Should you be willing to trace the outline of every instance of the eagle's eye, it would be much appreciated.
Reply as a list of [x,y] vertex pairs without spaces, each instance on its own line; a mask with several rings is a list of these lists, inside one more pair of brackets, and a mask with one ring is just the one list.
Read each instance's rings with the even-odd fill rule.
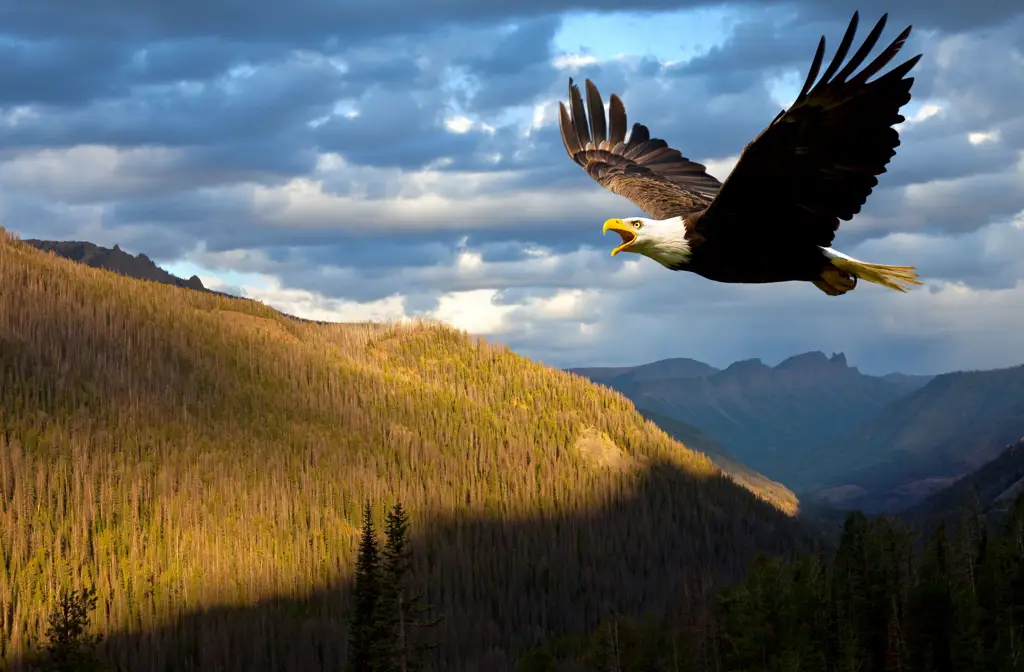
[[643,228],[643,224],[641,220],[636,220],[632,222],[632,226],[636,229],[638,230]]

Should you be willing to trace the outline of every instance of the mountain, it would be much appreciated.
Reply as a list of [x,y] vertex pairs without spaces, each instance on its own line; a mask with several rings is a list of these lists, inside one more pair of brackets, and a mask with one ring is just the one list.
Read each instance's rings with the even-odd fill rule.
[[1020,494],[1024,493],[1024,435],[1018,441],[1005,448],[998,457],[913,506],[899,513],[899,517],[914,523],[921,528],[932,527],[942,522],[949,523],[956,520],[973,507],[980,512],[995,515],[1005,513]]
[[904,386],[909,391],[917,389],[928,383],[935,376],[927,375],[913,375],[895,372],[880,376],[884,379]]
[[891,402],[927,383],[929,376],[869,376],[848,365],[843,353],[827,357],[823,352],[809,352],[789,358],[772,368],[756,358],[737,362],[721,371],[692,360],[665,360],[684,363],[675,367],[685,375],[672,376],[670,367],[661,362],[619,371],[598,369],[592,379],[620,391],[640,407],[687,423],[699,428],[729,450],[738,460],[768,477],[796,489],[815,482],[820,475],[814,471],[819,450],[841,440]]
[[319,325],[290,318],[259,303],[129,278],[41,252],[0,232],[0,530],[0,658],[17,669],[30,642],[39,639],[59,585],[95,585],[101,606],[92,614],[109,659],[127,669],[339,669],[344,660],[362,504],[373,502],[380,530],[385,507],[400,500],[410,512],[413,589],[444,618],[434,662],[437,669],[509,671],[518,652],[559,633],[585,633],[607,616],[698,614],[714,587],[737,579],[760,551],[791,557],[813,542],[791,505],[753,483],[741,488],[704,456],[670,438],[621,395],[573,374],[551,369],[444,326],[424,323]]
[[686,358],[671,358],[637,366],[617,367],[597,367],[571,368],[567,370],[605,385],[613,386],[672,379],[686,379],[704,377],[717,373],[719,369],[699,361]]
[[819,487],[812,493],[816,500],[872,512],[906,508],[993,460],[1024,432],[1024,365],[1011,368],[986,371],[955,372],[938,376],[916,391],[890,404],[845,440],[836,442],[832,450],[823,453],[813,472],[823,476]]
[[201,291],[206,290],[200,279],[194,275],[186,280],[173,275],[162,269],[144,254],[132,255],[123,251],[115,244],[114,249],[101,247],[89,242],[73,241],[51,241],[27,239],[23,242],[45,252],[52,252],[58,256],[96,268],[108,270],[128,277],[157,282]]

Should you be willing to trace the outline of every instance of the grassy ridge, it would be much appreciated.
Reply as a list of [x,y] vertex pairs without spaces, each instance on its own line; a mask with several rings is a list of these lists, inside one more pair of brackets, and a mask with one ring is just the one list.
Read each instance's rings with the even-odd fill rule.
[[[672,521],[690,548],[694,571],[711,573],[712,546],[738,547],[737,566],[770,541],[738,542],[737,534],[761,526],[784,540],[794,537],[782,515],[794,513],[788,500],[769,506],[725,479],[705,456],[674,442],[618,394],[436,324],[320,325],[291,319],[260,304],[121,277],[38,252],[0,232],[0,661],[16,659],[41,632],[45,615],[60,584],[95,584],[101,599],[94,621],[101,632],[113,635],[111,656],[127,659],[132,633],[164,633],[150,648],[162,657],[177,651],[177,625],[208,610],[251,607],[271,600],[292,605],[272,617],[334,623],[348,614],[343,591],[335,601],[310,597],[346,583],[352,573],[361,501],[405,502],[415,531],[449,529],[460,521],[580,520],[629,496],[647,503],[599,534],[609,550],[637,541],[635,530],[662,529],[649,520],[668,510],[645,465],[658,463],[684,474],[697,499],[714,504],[698,518]],[[453,542],[440,533],[417,542],[426,549],[414,573],[439,605],[447,605],[449,634],[441,655],[454,664],[488,648],[513,646],[510,637],[549,630],[532,609],[473,607],[494,599],[486,589],[497,581],[480,558],[479,591],[463,595],[464,570],[458,562],[438,563],[466,546],[497,558],[515,555],[520,543],[515,527],[486,526],[486,544]],[[586,613],[592,600],[614,605],[621,595],[587,595],[590,578],[566,575],[547,579],[543,595],[565,595],[566,608]],[[198,664],[234,658],[217,654],[246,643],[244,632],[206,625],[195,633]],[[534,534],[553,562],[577,561],[583,531]],[[641,578],[650,582],[679,572],[679,557],[653,557]],[[266,625],[269,650],[290,630]],[[342,656],[345,637],[320,633]],[[534,600],[527,588],[506,600]]]

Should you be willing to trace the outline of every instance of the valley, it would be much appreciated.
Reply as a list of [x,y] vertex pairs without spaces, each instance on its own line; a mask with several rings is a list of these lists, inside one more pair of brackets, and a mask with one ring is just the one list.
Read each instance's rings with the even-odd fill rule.
[[1024,3],[637,2],[210,2],[34,2],[3,2],[0,148],[0,672],[1024,672],[1024,160]]
[[858,509],[873,513],[900,511],[915,505],[992,461],[1024,432],[1024,366],[986,371],[955,372],[934,376],[912,376],[896,373],[885,376],[865,376],[847,364],[845,356],[811,352],[789,358],[772,368],[756,360],[738,362],[722,370],[691,360],[672,360],[633,367],[579,369],[593,380],[618,390],[643,409],[653,409],[653,418],[671,434],[674,421],[696,427],[713,446],[708,454],[727,451],[731,459],[792,489],[803,501],[845,510]]
[[773,367],[756,360],[739,361],[721,370],[690,360],[683,366],[672,367],[660,362],[609,375],[591,370],[590,378],[618,390],[641,407],[688,423],[710,434],[747,466],[799,490],[813,484],[818,474],[807,471],[807,464],[825,444],[842,439],[891,402],[928,382],[928,377],[868,377],[849,365],[842,353],[829,357],[819,351],[793,356]]
[[[352,618],[355,560],[364,503],[376,503],[378,527],[385,507],[399,501],[411,512],[411,585],[438,619],[434,663],[452,669],[511,669],[531,656],[578,656],[610,621],[623,624],[623,637],[679,637],[671,646],[711,646],[715,595],[742,578],[761,553],[785,563],[842,546],[852,524],[845,511],[897,512],[914,530],[955,523],[974,507],[999,524],[1021,491],[1021,368],[927,376],[863,376],[840,355],[804,353],[771,367],[753,359],[720,369],[686,358],[635,366],[558,371],[531,362],[498,345],[429,322],[328,324],[293,318],[255,302],[209,291],[146,264],[108,269],[98,262],[120,251],[50,243],[30,245],[4,234],[0,246],[1,294],[0,492],[10,504],[0,520],[6,538],[0,596],[9,604],[0,649],[12,669],[21,669],[39,638],[49,599],[33,586],[94,584],[101,599],[92,627],[104,635],[103,655],[122,664],[143,659],[162,667],[188,649],[196,666],[259,670],[268,656],[289,666],[342,665],[349,649],[331,630]],[[263,644],[259,653],[247,645],[256,635]],[[50,549],[54,561],[43,561],[37,549]]]

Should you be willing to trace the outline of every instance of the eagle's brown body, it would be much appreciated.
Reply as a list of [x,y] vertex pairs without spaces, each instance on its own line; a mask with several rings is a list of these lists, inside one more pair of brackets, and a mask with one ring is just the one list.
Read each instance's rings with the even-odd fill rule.
[[[602,186],[628,199],[660,224],[679,217],[689,251],[673,260],[657,259],[670,268],[693,272],[711,280],[732,283],[763,283],[809,280],[831,295],[851,290],[858,277],[903,291],[906,284],[919,284],[912,268],[866,264],[830,249],[841,219],[848,221],[859,212],[901,142],[893,126],[905,120],[898,110],[909,101],[913,79],[905,77],[921,56],[914,57],[872,81],[867,81],[896,57],[910,33],[909,26],[867,66],[856,72],[880,36],[887,17],[883,16],[845,67],[840,68],[851,46],[858,21],[856,12],[832,61],[815,85],[825,50],[822,37],[803,88],[790,108],[781,112],[744,150],[724,185],[660,138],[652,138],[645,125],[635,123],[627,139],[626,109],[617,95],[611,95],[607,119],[599,92],[590,79],[586,81],[587,114],[579,88],[570,80],[570,107],[560,104],[559,121],[563,142],[570,157]],[[642,221],[633,232],[620,220],[614,220],[626,248],[641,235]]]
[[[689,271],[713,281],[728,283],[745,283],[750,284],[816,280],[831,262],[817,245],[792,240],[789,236],[772,236],[777,221],[771,211],[764,212],[758,218],[765,235],[751,237],[742,245],[737,245],[726,239],[712,236],[710,240],[704,237],[702,220],[706,212],[701,211],[688,218],[686,236],[694,252],[692,258],[674,270]],[[784,220],[777,225],[785,226]]]

